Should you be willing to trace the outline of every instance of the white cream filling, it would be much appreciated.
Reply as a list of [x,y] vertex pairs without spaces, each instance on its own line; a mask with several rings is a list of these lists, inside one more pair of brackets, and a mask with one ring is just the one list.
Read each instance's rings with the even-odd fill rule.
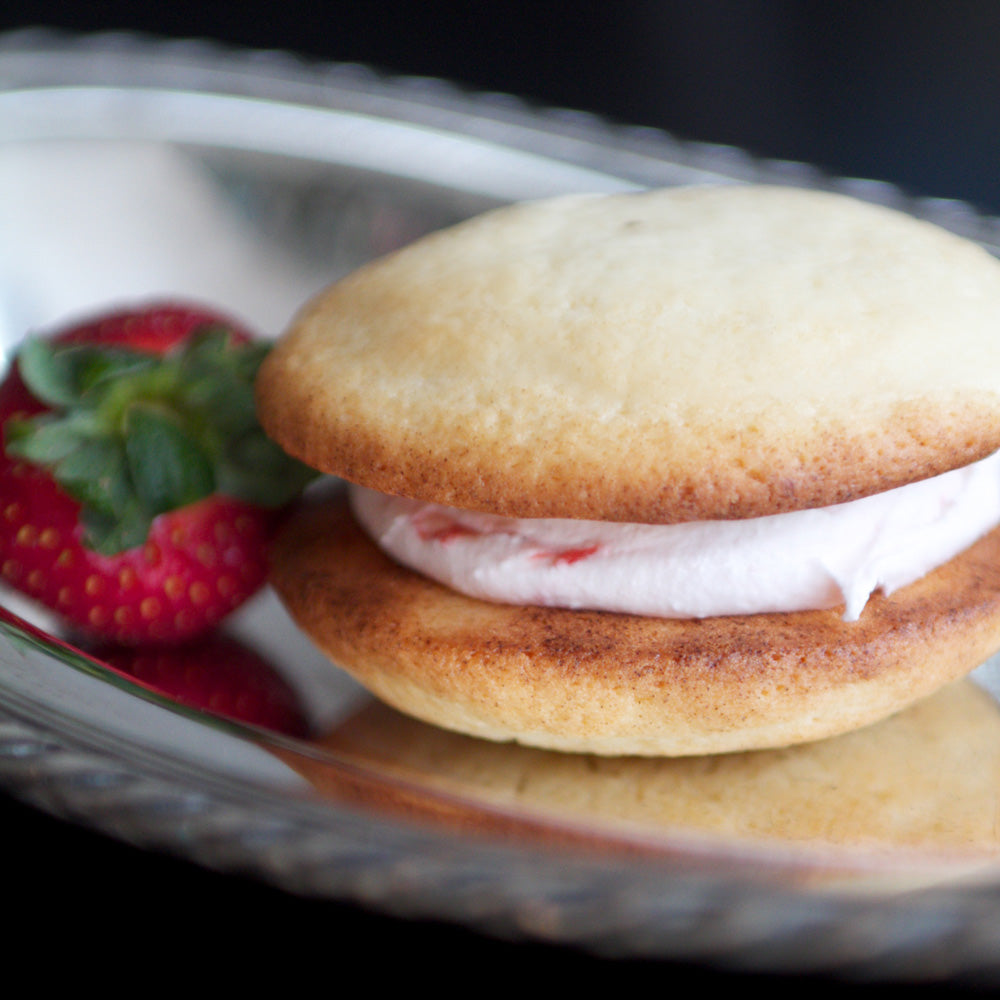
[[982,461],[927,480],[840,505],[745,520],[649,525],[563,519],[517,519],[456,509],[383,494],[352,485],[350,495],[356,517],[380,547],[399,562],[464,594],[494,602],[614,611],[661,617],[686,618],[830,608],[843,604],[847,621],[858,618],[873,591],[894,592],[952,558],[1000,522],[1000,451]]

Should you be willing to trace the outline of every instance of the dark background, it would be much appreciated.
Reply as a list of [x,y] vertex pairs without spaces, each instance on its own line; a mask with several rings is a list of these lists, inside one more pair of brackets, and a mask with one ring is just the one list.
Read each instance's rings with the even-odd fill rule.
[[6,0],[0,7],[0,29],[39,23],[78,30],[127,29],[181,37],[207,37],[242,46],[290,50],[321,60],[360,61],[393,73],[443,76],[477,89],[500,90],[546,104],[594,111],[619,121],[661,127],[684,138],[735,144],[765,156],[805,160],[837,173],[895,181],[914,193],[966,199],[992,211],[1000,211],[1000,62],[1000,4],[989,0],[584,0],[574,2],[398,0],[383,2],[205,2],[143,3]]
[[[1000,5],[989,0],[834,2],[803,0],[635,0],[565,3],[500,2],[274,3],[6,3],[0,5],[0,31],[40,24],[74,31],[131,30],[175,37],[210,38],[230,45],[291,50],[313,59],[364,62],[391,74],[440,75],[477,90],[505,90],[535,103],[589,110],[621,122],[654,126],[686,139],[735,144],[758,155],[807,161],[838,174],[890,180],[917,194],[969,200],[986,210],[1000,212]],[[608,961],[563,948],[496,942],[459,929],[398,921],[351,906],[297,899],[248,880],[205,872],[185,862],[150,855],[54,820],[7,798],[0,798],[0,827],[8,859],[5,902],[23,936],[58,943],[57,956],[73,943],[90,953],[80,981],[97,981],[125,952],[158,981],[253,978],[259,969],[283,975],[285,987],[314,988],[313,973],[325,969],[321,988],[340,988],[345,970],[359,969],[366,990],[401,972],[422,989],[457,986],[467,993],[514,982],[543,989],[631,989],[648,982],[663,990],[766,988],[772,995],[882,994],[825,978],[744,977],[702,964]],[[916,993],[940,995],[944,989],[927,986]]]

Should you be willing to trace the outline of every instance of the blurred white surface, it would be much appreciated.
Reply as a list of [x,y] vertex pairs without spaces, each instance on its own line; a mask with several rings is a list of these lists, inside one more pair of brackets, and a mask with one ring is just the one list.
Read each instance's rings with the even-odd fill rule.
[[54,140],[0,146],[0,343],[5,349],[31,331],[119,303],[155,298],[191,298],[222,308],[247,322],[263,335],[275,336],[316,286],[280,249],[266,244],[224,196],[197,162],[179,150],[163,144],[119,141]]

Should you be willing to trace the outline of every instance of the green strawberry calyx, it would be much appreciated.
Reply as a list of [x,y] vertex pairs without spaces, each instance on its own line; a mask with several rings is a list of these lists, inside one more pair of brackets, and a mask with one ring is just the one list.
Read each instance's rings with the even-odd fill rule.
[[85,545],[103,554],[114,554],[144,543],[154,518],[218,494],[266,508],[279,508],[293,499],[316,473],[292,458],[265,435],[256,418],[253,390],[255,374],[270,347],[266,342],[235,342],[224,327],[205,326],[163,356],[114,346],[64,343],[35,339],[25,342],[18,355],[19,373],[30,393],[49,410],[31,417],[8,420],[5,441],[7,454],[46,469],[62,489],[80,503]]

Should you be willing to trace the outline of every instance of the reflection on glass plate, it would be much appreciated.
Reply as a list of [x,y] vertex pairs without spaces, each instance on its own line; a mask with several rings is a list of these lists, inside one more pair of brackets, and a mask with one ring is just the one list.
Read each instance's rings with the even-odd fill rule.
[[[688,760],[596,759],[485,743],[433,729],[376,704],[297,633],[271,593],[263,593],[233,620],[230,632],[274,662],[307,710],[312,737],[298,740],[182,707],[62,641],[46,618],[13,594],[0,595],[0,783],[31,802],[133,842],[164,848],[220,870],[239,869],[299,893],[358,900],[392,912],[454,920],[480,929],[634,956],[723,958],[730,964],[770,969],[848,969],[874,976],[996,972],[1000,932],[1000,722],[995,665],[891,720],[837,740],[787,750]],[[429,231],[514,198],[707,180],[826,184],[906,208],[993,246],[997,224],[950,202],[910,202],[889,186],[826,180],[805,167],[754,162],[737,151],[680,144],[669,137],[458,92],[439,84],[385,80],[356,67],[313,67],[289,59],[109,38],[68,41],[31,33],[0,39],[0,187],[19,196],[0,200],[0,337],[6,350],[32,329],[117,301],[164,295],[204,298],[274,335],[308,296],[344,271]]]

